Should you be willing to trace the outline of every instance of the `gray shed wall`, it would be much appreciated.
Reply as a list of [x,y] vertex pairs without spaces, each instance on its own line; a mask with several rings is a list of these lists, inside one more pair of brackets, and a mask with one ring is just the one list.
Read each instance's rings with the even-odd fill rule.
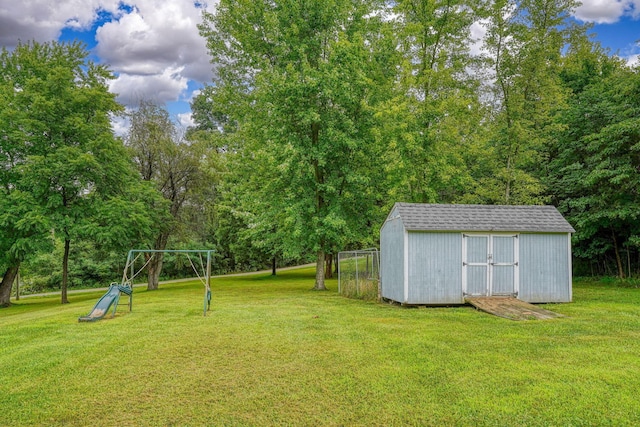
[[[382,297],[399,302],[410,304],[464,304],[462,289],[462,233],[454,232],[422,232],[410,231],[406,233],[407,243],[408,293],[406,297],[404,288],[405,278],[405,231],[401,219],[397,218],[386,222],[381,231],[381,263]],[[537,234],[525,234],[519,234],[519,283],[518,298],[525,301],[538,303],[553,302],[570,302],[572,298],[572,290],[570,244],[570,234],[561,233]]]
[[[382,228],[380,236],[381,254],[381,279],[382,297],[399,302],[404,302],[404,227],[401,219],[397,218],[386,221]],[[393,219],[396,215],[396,209],[388,216]]]
[[520,280],[519,299],[529,302],[570,302],[572,298],[572,290],[570,247],[570,234],[521,234],[519,243],[520,259]]
[[462,239],[460,233],[408,232],[409,281],[408,304],[459,304],[464,303],[462,292]]

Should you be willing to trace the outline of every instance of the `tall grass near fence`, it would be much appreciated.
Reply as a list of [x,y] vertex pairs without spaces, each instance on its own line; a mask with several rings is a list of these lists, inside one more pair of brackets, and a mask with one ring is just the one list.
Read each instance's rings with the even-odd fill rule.
[[640,355],[640,289],[597,282],[576,282],[573,303],[544,306],[568,316],[557,320],[516,322],[487,315],[470,307],[434,308],[408,308],[344,298],[337,293],[337,281],[328,281],[329,292],[313,292],[314,270],[306,269],[278,274],[212,280],[212,312],[202,317],[202,285],[198,282],[169,284],[154,292],[135,290],[133,312],[118,311],[117,317],[93,323],[77,323],[77,317],[87,313],[101,294],[70,294],[71,304],[60,306],[57,297],[26,298],[0,314],[0,424],[4,426],[77,426],[100,425],[137,426],[284,425],[309,426],[434,425],[512,426],[587,425],[640,425]]
[[339,252],[338,257],[338,290],[341,295],[350,298],[356,298],[366,300],[379,300],[381,295],[380,284],[380,262],[379,251],[375,249],[360,250]]

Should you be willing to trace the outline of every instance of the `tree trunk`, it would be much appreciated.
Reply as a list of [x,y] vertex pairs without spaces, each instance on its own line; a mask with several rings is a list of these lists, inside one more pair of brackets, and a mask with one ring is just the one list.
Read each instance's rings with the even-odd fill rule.
[[272,261],[272,276],[276,276],[276,266],[277,266],[276,262],[276,258],[277,257],[273,256]]
[[329,253],[330,254],[326,254],[325,267],[325,278],[329,279],[333,278],[333,254]]
[[67,238],[65,238],[64,246],[64,250],[62,272],[61,298],[61,304],[68,304],[69,302],[67,297],[68,277],[68,264],[70,248],[70,240]]
[[[315,183],[315,215],[323,215],[325,204],[324,196],[321,190],[322,186],[324,183],[324,174],[319,162],[318,159],[313,159],[312,163],[314,171]],[[325,253],[322,247],[324,246],[324,242],[321,238],[320,245],[321,249],[319,249],[317,253],[316,272],[316,278],[313,290],[326,290],[324,278],[325,268]],[[311,139],[313,147],[318,147],[319,141],[320,123],[314,122],[311,126]]]
[[[150,255],[154,258],[149,262],[148,271],[148,285],[147,290],[157,290],[159,286],[159,277],[160,277],[163,265],[163,252],[157,252]],[[164,251],[166,248],[169,236],[169,233],[161,233],[157,238],[154,246],[154,250]]]
[[506,167],[507,169],[506,174],[507,172],[505,187],[505,198],[504,200],[506,205],[510,205],[511,180],[511,156],[510,153],[507,159],[507,165]]
[[631,262],[630,249],[628,243],[626,247],[627,259],[627,277],[631,278],[632,277]]
[[325,286],[324,276],[325,252],[322,250],[318,250],[317,254],[316,271],[316,276],[315,285],[313,290],[327,290]]
[[10,299],[12,286],[17,275],[20,267],[20,262],[18,261],[13,265],[9,266],[5,272],[0,283],[0,307],[7,307],[11,305]]
[[612,236],[614,247],[615,254],[618,273],[618,277],[622,279],[626,278],[625,277],[625,274],[621,259],[616,237],[614,232],[612,229]]
[[149,262],[148,269],[148,285],[147,290],[157,290],[159,286],[159,279],[163,264],[163,252],[157,252],[152,254],[153,259]]

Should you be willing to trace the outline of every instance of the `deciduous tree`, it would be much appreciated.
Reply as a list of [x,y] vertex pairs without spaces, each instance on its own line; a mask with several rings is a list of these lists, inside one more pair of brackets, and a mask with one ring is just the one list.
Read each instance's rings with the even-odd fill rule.
[[576,229],[574,252],[581,263],[592,262],[596,274],[614,273],[623,279],[632,269],[632,264],[637,265],[637,254],[639,249],[640,189],[640,74],[638,69],[630,69],[621,60],[608,57],[599,49],[584,49],[570,53],[565,61],[563,77],[565,84],[573,93],[569,106],[562,118],[567,127],[557,134],[556,155],[550,165],[549,186],[553,196]]
[[205,13],[201,32],[207,39],[215,71],[213,101],[237,127],[235,139],[240,142],[237,159],[246,167],[247,193],[253,200],[247,208],[252,214],[250,226],[267,236],[276,236],[285,255],[298,256],[304,253],[315,253],[317,262],[315,289],[325,289],[324,276],[325,254],[368,233],[368,211],[375,203],[369,175],[375,151],[371,132],[374,119],[373,103],[378,101],[378,87],[384,84],[380,70],[390,64],[381,64],[377,53],[385,4],[371,1],[264,1],[228,0],[219,2],[214,13]]
[[491,130],[490,136],[491,142],[488,161],[494,164],[494,172],[482,179],[478,192],[485,203],[519,204],[540,203],[544,201],[544,188],[540,180],[546,171],[539,166],[545,164],[547,146],[558,124],[556,119],[566,104],[567,93],[561,84],[559,74],[562,55],[576,33],[584,33],[585,27],[571,24],[567,17],[578,4],[572,0],[528,0],[524,1],[499,0],[488,3],[488,15],[485,21],[486,33],[484,43],[487,65],[492,72],[488,76],[486,89],[490,96],[491,113],[486,124]]
[[[198,144],[191,144],[179,136],[166,108],[144,99],[135,111],[130,113],[131,126],[126,141],[143,180],[153,184],[164,200],[161,204],[157,201],[147,207],[148,209],[164,216],[159,229],[152,242],[147,242],[151,249],[162,251],[166,248],[172,234],[176,233],[182,222],[181,217],[185,205],[195,190],[202,182],[203,175],[201,169],[202,153]],[[151,258],[148,267],[148,290],[157,290],[164,256],[160,251]]]
[[[122,144],[113,134],[111,127],[111,117],[122,109],[108,89],[107,83],[113,76],[105,66],[97,65],[87,59],[88,53],[81,44],[37,43],[18,44],[12,52],[3,50],[1,56],[2,69],[0,118],[1,168],[3,199],[0,203],[0,220],[4,226],[1,239],[8,279],[3,279],[3,286],[10,286],[10,277],[27,254],[49,238],[61,238],[64,242],[64,253],[62,263],[62,302],[67,303],[68,259],[72,240],[82,237],[110,234],[97,230],[101,214],[110,211],[112,218],[123,218],[129,215],[126,209],[113,213],[117,200],[127,200],[128,184],[135,183],[132,166]],[[135,222],[139,229],[145,230],[144,222]]]
[[389,148],[384,154],[389,180],[390,199],[424,203],[451,202],[460,197],[470,186],[470,171],[466,159],[474,140],[471,136],[479,124],[478,75],[472,72],[476,59],[470,50],[474,43],[471,26],[479,19],[476,2],[464,0],[402,0],[393,3],[400,61],[397,66],[398,72],[394,98],[378,113],[384,119],[383,138]]

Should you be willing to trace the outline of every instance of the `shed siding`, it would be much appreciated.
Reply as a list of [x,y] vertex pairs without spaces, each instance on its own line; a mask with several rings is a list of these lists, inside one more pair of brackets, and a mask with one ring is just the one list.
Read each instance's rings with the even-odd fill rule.
[[[493,264],[489,264],[489,255],[486,249],[478,263],[482,263],[482,281],[476,280],[481,289],[489,288],[493,293],[506,294],[516,290],[519,299],[529,302],[570,302],[572,297],[571,260],[570,235],[575,231],[553,207],[533,207],[458,205],[432,205],[396,203],[380,232],[382,297],[402,303],[435,305],[464,304],[462,276],[466,275],[466,286],[473,282],[475,264],[463,270],[462,263],[464,254],[462,233],[472,233],[493,236]],[[494,246],[501,241],[498,235],[512,232],[518,235],[513,244],[514,253],[507,250],[512,246]],[[514,267],[509,264],[513,259]]]
[[383,226],[381,230],[380,240],[381,248],[381,289],[382,297],[399,302],[404,302],[404,233],[404,228],[401,218],[396,218],[395,209],[389,216],[389,218],[395,218],[387,221]]
[[566,233],[555,233],[553,234],[521,234],[519,247],[520,253],[520,280],[519,299],[529,302],[571,302],[571,266],[569,256],[569,240]]
[[460,233],[446,233],[408,232],[409,290],[407,304],[458,304],[463,303],[462,286],[462,237]]

